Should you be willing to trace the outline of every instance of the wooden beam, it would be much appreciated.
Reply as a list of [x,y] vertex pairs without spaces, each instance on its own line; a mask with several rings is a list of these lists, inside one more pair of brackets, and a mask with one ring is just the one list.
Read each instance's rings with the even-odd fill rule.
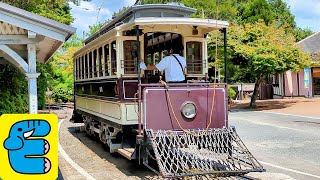
[[11,63],[15,65],[20,69],[21,69],[23,73],[29,72],[28,71],[28,65],[17,53],[7,46],[5,45],[1,45],[0,43],[0,50],[4,52],[4,53],[3,57],[8,60],[12,62]]
[[32,39],[31,38],[33,39],[36,38],[37,33],[36,35],[36,33],[32,31],[28,31],[28,38]]
[[24,29],[27,30],[32,31],[38,34],[40,34],[59,41],[64,42],[65,42],[67,33],[54,29],[51,28],[43,24],[31,21],[26,19],[22,17],[15,16],[15,17],[3,12],[0,12],[0,21],[2,21]]
[[41,39],[39,38],[29,39],[27,35],[0,35],[0,45],[11,44],[35,44],[41,41]]

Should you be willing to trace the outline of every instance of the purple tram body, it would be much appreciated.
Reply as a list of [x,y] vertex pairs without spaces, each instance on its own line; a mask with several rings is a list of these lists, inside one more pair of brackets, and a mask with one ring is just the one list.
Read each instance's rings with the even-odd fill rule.
[[[182,128],[187,129],[195,129],[218,128],[228,127],[226,91],[225,87],[220,86],[216,88],[203,86],[190,86],[192,87],[184,86],[178,87],[170,87],[167,89],[163,87],[148,87],[143,90],[143,124],[145,129],[178,130]],[[182,106],[187,103],[193,103],[196,108],[196,114],[194,118],[189,119],[183,116],[181,112]],[[212,112],[211,122],[210,120],[210,114]],[[168,97],[166,93],[170,93]],[[169,105],[171,100],[172,105]],[[169,101],[168,98],[172,99]]]

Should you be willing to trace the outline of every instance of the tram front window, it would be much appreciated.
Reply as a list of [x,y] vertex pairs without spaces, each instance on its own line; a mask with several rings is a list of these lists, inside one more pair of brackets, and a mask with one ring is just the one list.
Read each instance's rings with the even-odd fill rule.
[[[160,62],[163,58],[169,55],[170,55],[170,51],[172,47],[178,44],[182,44],[182,36],[179,34],[163,32],[153,32],[151,33],[145,33],[144,39],[145,43],[145,48],[144,46],[145,52],[144,57],[146,65],[155,65]],[[150,83],[155,83],[159,81],[159,76],[164,74],[161,74],[163,73],[156,70],[154,71],[146,71],[145,73],[145,77],[148,81]]]
[[124,53],[124,70],[125,74],[137,74],[136,61],[136,41],[134,40],[127,40],[123,42],[124,48],[123,47]]
[[186,50],[187,54],[187,58],[186,56],[187,62],[187,70],[188,74],[202,74],[203,65],[202,52],[202,43],[200,42],[195,42],[191,41],[193,42],[187,42]]

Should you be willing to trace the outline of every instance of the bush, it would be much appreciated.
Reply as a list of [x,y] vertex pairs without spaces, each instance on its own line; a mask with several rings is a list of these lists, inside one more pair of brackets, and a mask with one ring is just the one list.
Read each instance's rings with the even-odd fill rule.
[[230,99],[234,99],[236,94],[236,93],[229,85],[228,88],[228,96]]
[[10,65],[0,65],[0,112],[4,114],[7,113],[24,113],[28,112],[28,85],[26,80],[23,74],[18,70],[12,66]]

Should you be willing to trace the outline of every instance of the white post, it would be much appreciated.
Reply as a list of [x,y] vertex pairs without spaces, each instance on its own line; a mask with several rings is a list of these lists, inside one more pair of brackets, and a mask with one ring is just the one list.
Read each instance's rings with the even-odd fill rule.
[[29,72],[25,74],[28,78],[28,88],[29,106],[29,113],[32,114],[37,114],[38,106],[37,86],[37,79],[40,74],[36,72],[36,45],[34,44],[29,44],[27,45],[28,51],[28,60]]

